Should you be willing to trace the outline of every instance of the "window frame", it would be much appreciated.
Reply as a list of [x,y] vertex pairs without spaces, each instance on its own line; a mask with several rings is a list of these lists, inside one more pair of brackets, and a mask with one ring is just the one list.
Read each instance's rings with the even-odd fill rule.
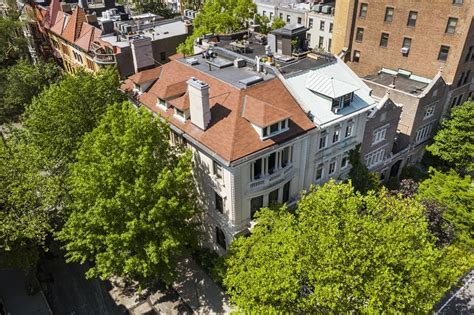
[[[458,22],[458,18],[452,17],[448,17],[448,19],[445,31],[446,34],[455,34]],[[452,23],[450,22],[454,22],[454,26],[450,24]]]
[[[385,12],[384,18],[384,22],[389,23],[391,23],[393,20],[394,11],[394,7],[387,6]],[[388,14],[389,10],[391,13],[392,14]],[[390,18],[390,19],[387,18],[391,17]]]
[[224,198],[217,193],[218,192],[214,191],[215,195],[214,194],[215,210],[222,214],[224,214],[225,209],[224,202]]
[[223,169],[222,165],[220,165],[217,161],[213,160],[213,173],[217,179],[222,179],[223,177]]
[[[442,62],[446,62],[449,57],[450,46],[442,45],[441,44],[440,49],[438,54],[438,58],[437,60]],[[446,52],[442,52],[443,48],[447,49],[446,50]]]
[[[416,27],[418,11],[409,11],[407,23],[407,27]],[[414,15],[414,19],[413,20],[412,15]]]
[[359,14],[358,17],[363,19],[367,18],[368,8],[368,3],[361,3],[360,6],[359,10]]
[[363,40],[365,29],[362,27],[357,27],[356,31],[356,35],[355,40],[358,42],[363,42]]
[[320,25],[319,29],[320,31],[324,31],[325,29],[325,21],[324,20],[320,20]]
[[354,53],[352,58],[352,62],[354,63],[358,63],[360,62],[360,58],[361,54],[359,50],[354,50]]
[[385,32],[382,32],[381,35],[380,39],[380,43],[379,46],[384,48],[388,48],[388,46],[390,34]]

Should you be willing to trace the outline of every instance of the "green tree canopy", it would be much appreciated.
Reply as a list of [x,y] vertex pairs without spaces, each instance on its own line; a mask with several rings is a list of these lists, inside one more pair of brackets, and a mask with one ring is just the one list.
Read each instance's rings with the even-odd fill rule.
[[5,67],[9,65],[13,65],[17,59],[23,56],[27,55],[26,45],[26,41],[22,34],[21,27],[21,23],[17,20],[12,17],[4,17],[0,16],[0,67]]
[[87,273],[87,277],[98,276],[105,278],[116,275],[138,280],[145,280],[151,277],[169,282],[173,279],[176,262],[186,249],[196,241],[196,234],[192,220],[196,213],[191,158],[191,153],[171,147],[168,138],[170,129],[144,109],[138,111],[129,103],[111,105],[96,129],[86,135],[77,155],[77,162],[73,165],[70,183],[72,196],[71,213],[62,231],[57,234],[59,240],[64,242],[68,261],[80,262],[91,261],[94,265]]
[[156,0],[150,0],[148,1],[133,1],[134,8],[140,13],[151,13],[156,14],[162,16],[166,18],[171,18],[175,16],[176,14],[169,8],[168,8],[164,2]]
[[44,161],[39,150],[26,142],[24,136],[15,134],[0,142],[0,255],[0,266],[18,267],[27,270],[35,265],[46,237],[51,230],[50,220],[54,214],[54,209],[57,184],[54,177],[49,177],[42,173]]
[[38,95],[45,87],[61,79],[61,70],[57,65],[40,61],[34,65],[27,60],[23,58],[14,65],[9,67],[0,73],[0,124],[11,121],[16,120],[20,114],[22,114],[26,106],[30,103],[34,96]]
[[275,17],[272,22],[271,27],[272,30],[278,29],[284,27],[286,24],[286,22],[282,19],[279,17]]
[[368,313],[427,313],[443,294],[472,264],[472,257],[463,255],[454,247],[436,248],[432,236],[428,231],[423,206],[413,199],[391,196],[384,188],[377,192],[371,191],[365,196],[355,192],[350,183],[337,184],[333,181],[302,196],[295,216],[283,208],[279,211],[262,210],[249,237],[236,239],[233,243],[227,261],[227,274],[224,281],[232,300],[242,311],[272,312],[337,313],[357,312]]
[[51,85],[35,98],[25,112],[25,125],[28,129],[31,136],[31,141],[44,151],[45,155],[50,159],[62,165],[74,161],[74,152],[80,145],[83,135],[93,129],[107,109],[107,104],[124,101],[124,95],[118,90],[119,84],[118,75],[112,67],[97,74],[82,72],[67,76],[59,83]]
[[470,175],[462,178],[453,169],[447,173],[443,173],[432,168],[430,170],[430,177],[420,184],[417,197],[421,200],[435,201],[442,205],[445,209],[442,215],[443,219],[452,224],[454,231],[454,235],[456,244],[465,249],[473,251],[474,247],[474,189]]
[[212,33],[217,34],[224,34],[242,30],[245,29],[246,23],[249,20],[253,18],[256,13],[256,4],[251,0],[206,0],[203,7],[193,22],[194,27],[193,34],[187,38],[185,42],[179,45],[177,49],[179,53],[188,54],[188,55],[193,53],[193,44],[195,39],[203,35]]
[[442,126],[434,138],[434,143],[426,148],[434,155],[437,156],[451,165],[460,173],[465,174],[474,171],[474,102],[468,101],[459,106],[454,107],[451,112],[451,118],[442,122]]
[[349,177],[355,190],[360,192],[364,194],[371,190],[377,190],[380,186],[380,180],[378,174],[369,172],[368,168],[365,165],[360,158],[360,144],[353,149],[349,151],[349,161],[351,165],[351,169],[349,173]]

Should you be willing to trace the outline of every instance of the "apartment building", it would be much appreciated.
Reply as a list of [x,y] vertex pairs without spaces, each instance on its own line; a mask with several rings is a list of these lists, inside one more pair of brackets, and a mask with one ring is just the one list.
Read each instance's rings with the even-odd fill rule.
[[333,47],[333,53],[338,54],[343,53],[346,60],[352,69],[362,77],[375,74],[382,68],[395,69],[403,69],[423,77],[432,78],[441,70],[443,78],[450,88],[446,111],[449,112],[449,107],[463,102],[473,95],[474,87],[474,0],[445,0],[441,1],[419,0],[398,1],[394,0],[349,0],[338,3],[336,7]]
[[301,2],[292,0],[288,1],[272,0],[255,0],[258,15],[267,16],[272,21],[274,17],[279,17],[288,24],[298,24],[306,26],[308,29],[307,36],[308,44],[310,48],[328,52],[331,50],[333,25],[334,24],[335,0],[324,0],[314,5],[312,1],[305,1]]
[[330,2],[326,1],[326,2],[312,6],[311,10],[307,11],[307,21],[306,25],[309,29],[307,34],[309,43],[309,46],[313,49],[317,49],[321,51],[330,52],[332,44],[332,36],[334,25],[335,2]]
[[234,40],[221,38],[219,42],[202,40],[200,46],[202,53],[186,58],[179,58],[160,67],[140,72],[130,77],[121,88],[129,92],[136,104],[144,106],[167,120],[172,130],[171,141],[187,145],[194,153],[194,171],[201,203],[205,211],[205,228],[211,247],[219,253],[223,253],[235,236],[250,233],[255,212],[262,207],[275,203],[295,204],[302,190],[308,189],[311,184],[322,184],[330,178],[345,179],[349,170],[347,152],[362,141],[367,114],[376,104],[367,85],[353,73],[344,62],[334,57],[322,54],[312,54],[298,60],[292,56],[276,54],[254,41],[253,34],[247,40],[252,43],[251,49],[238,52],[232,49]]

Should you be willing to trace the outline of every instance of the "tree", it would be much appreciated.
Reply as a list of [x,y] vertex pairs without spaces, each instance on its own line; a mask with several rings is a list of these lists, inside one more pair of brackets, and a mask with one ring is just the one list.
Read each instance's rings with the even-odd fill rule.
[[56,65],[52,63],[40,62],[34,65],[23,59],[14,65],[6,69],[0,76],[0,86],[2,87],[0,93],[0,124],[16,120],[20,114],[22,114],[26,106],[30,103],[34,96],[38,95],[45,87],[53,83],[58,82],[61,78],[61,69]]
[[278,29],[284,27],[286,24],[286,22],[282,19],[279,17],[275,17],[272,22],[271,27],[272,30]]
[[162,2],[160,1],[155,1],[151,0],[153,1],[134,1],[133,5],[135,9],[137,9],[139,13],[151,13],[159,15],[164,17],[165,18],[171,18],[175,16],[176,14]]
[[74,161],[74,154],[81,142],[83,135],[93,129],[107,109],[107,105],[124,100],[124,95],[118,90],[119,84],[118,76],[114,69],[110,68],[96,75],[84,72],[68,75],[59,83],[51,85],[46,89],[27,107],[24,122],[29,131],[32,142],[40,148],[49,159],[57,161],[59,167]]
[[427,313],[443,294],[473,263],[472,256],[465,256],[455,247],[436,248],[431,235],[428,231],[423,206],[413,199],[392,196],[384,189],[364,195],[355,192],[350,183],[337,184],[332,181],[321,187],[314,188],[299,201],[296,215],[291,214],[283,208],[276,212],[265,209],[260,212],[257,223],[249,237],[236,239],[233,243],[227,261],[227,274],[224,281],[232,300],[242,311],[308,313]]
[[447,173],[443,173],[432,168],[430,171],[430,178],[422,182],[419,187],[417,198],[421,200],[433,201],[438,203],[445,208],[442,214],[443,219],[453,226],[454,232],[455,243],[462,248],[469,250],[474,249],[474,191],[470,175],[462,178],[453,170]]
[[34,267],[45,242],[45,238],[51,230],[50,220],[54,215],[54,208],[57,185],[55,178],[46,176],[42,172],[45,162],[39,150],[25,141],[25,137],[14,134],[0,142],[0,181],[1,185],[0,194],[0,267],[10,267],[21,268],[26,271]]
[[205,2],[203,7],[193,22],[194,27],[193,34],[187,38],[185,42],[181,43],[178,47],[177,52],[184,54],[192,54],[194,41],[198,38],[203,35],[212,33],[217,34],[225,34],[245,29],[246,25],[246,22],[254,17],[256,13],[256,4],[251,0],[209,0]]
[[183,253],[196,243],[196,234],[193,222],[196,211],[190,152],[184,152],[179,148],[171,147],[168,139],[169,128],[145,109],[137,110],[129,103],[111,105],[96,129],[86,135],[77,155],[77,161],[72,167],[72,172],[70,181],[72,200],[70,215],[63,228],[57,235],[58,239],[63,242],[68,262],[92,262],[93,267],[87,272],[86,277],[98,276],[105,278],[116,275],[142,281],[152,278],[162,280],[169,283],[173,280],[177,261]]
[[20,22],[15,19],[8,17],[0,17],[0,67],[5,67],[14,64],[16,60],[23,56],[27,56],[27,49],[26,41],[22,34],[21,30],[21,26]]
[[270,20],[267,16],[263,15],[256,14],[254,20],[255,18],[255,23],[259,25],[260,27],[260,33],[265,34],[267,34],[270,30]]
[[472,126],[474,125],[474,102],[468,101],[461,105],[453,108],[451,112],[451,118],[442,122],[442,126],[434,138],[434,143],[426,148],[427,150],[453,166],[459,173],[466,174],[474,170],[474,130]]
[[375,190],[379,188],[380,184],[380,180],[377,174],[369,172],[368,168],[365,165],[360,158],[360,144],[353,149],[349,151],[349,161],[351,165],[351,169],[349,173],[349,177],[355,190],[360,192],[364,194],[371,190]]

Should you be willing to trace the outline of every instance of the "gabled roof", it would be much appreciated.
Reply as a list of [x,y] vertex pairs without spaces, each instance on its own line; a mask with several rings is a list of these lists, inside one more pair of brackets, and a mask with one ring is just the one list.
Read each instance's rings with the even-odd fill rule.
[[[186,79],[171,83],[172,84],[154,85],[152,88],[151,92],[152,92],[160,98],[164,100],[168,100],[180,96],[186,92],[187,90],[187,85],[186,81],[190,78],[186,78]],[[163,70],[161,74],[163,74],[163,71],[167,71],[167,69]]]
[[95,28],[88,24],[84,22],[83,24],[84,24],[81,30],[81,34],[80,36],[75,43],[78,46],[86,51],[89,51],[91,43],[93,38],[93,34],[95,30]]
[[290,117],[290,113],[275,107],[266,102],[262,101],[251,96],[245,96],[244,101],[243,107],[242,116],[250,122],[255,125],[262,128],[266,127]]
[[[172,125],[180,130],[199,144],[215,154],[228,163],[238,160],[251,154],[272,146],[277,143],[282,143],[300,135],[314,128],[314,125],[278,78],[274,78],[242,89],[218,79],[215,77],[197,69],[181,60],[174,60],[162,66],[161,74],[148,91],[138,96],[138,101],[152,111],[158,113]],[[158,94],[168,90],[176,90],[191,77],[201,80],[209,85],[209,100],[211,115],[211,120],[206,130],[202,130],[193,124],[189,119],[185,121],[174,116],[174,109],[170,108],[166,110],[157,105]],[[254,104],[255,100],[266,103],[281,112],[292,113],[289,122],[289,130],[270,138],[262,140],[250,122],[241,115],[247,95],[250,104]],[[189,97],[187,93],[168,102],[179,109],[189,107]],[[122,89],[128,90],[132,86],[130,78],[122,85]]]
[[83,9],[77,6],[76,7],[69,19],[65,28],[64,29],[62,36],[65,39],[71,42],[75,42],[78,38],[81,32],[81,28],[82,28],[84,22],[86,22],[86,17],[85,13]]
[[159,78],[162,68],[160,67],[150,69],[146,70],[136,73],[128,78],[133,82],[139,85]]
[[168,101],[169,104],[183,111],[187,110],[190,108],[189,95],[187,91],[183,96],[176,98],[172,100]]
[[325,75],[313,71],[307,77],[305,86],[312,91],[317,93],[334,99],[350,93],[354,92],[360,88],[353,85],[343,81],[337,79],[333,77],[329,77]]
[[57,16],[60,11],[60,4],[59,0],[51,0],[51,2],[47,10],[44,21],[46,27],[52,27],[56,22]]
[[50,29],[53,32],[58,35],[62,35],[64,28],[67,22],[69,16],[61,11],[56,15],[56,20]]

